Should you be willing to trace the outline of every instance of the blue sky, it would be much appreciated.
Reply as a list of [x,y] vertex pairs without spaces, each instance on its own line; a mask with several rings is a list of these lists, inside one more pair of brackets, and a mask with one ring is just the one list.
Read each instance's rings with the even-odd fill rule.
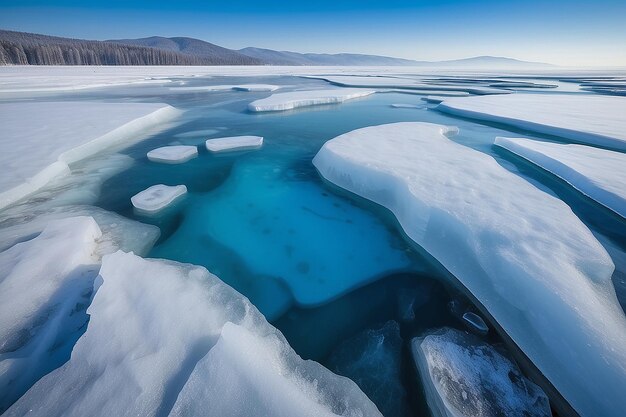
[[143,37],[153,35],[194,37],[235,49],[250,46],[302,52],[348,52],[378,54],[422,60],[441,60],[483,55],[507,56],[527,60],[567,65],[604,66],[626,66],[626,1],[601,0],[597,1],[485,1],[479,2],[460,0],[428,1],[367,0],[253,1],[228,0],[216,1],[183,0],[175,2],[140,0],[79,1],[73,0],[0,0],[0,28],[79,38],[100,39]]

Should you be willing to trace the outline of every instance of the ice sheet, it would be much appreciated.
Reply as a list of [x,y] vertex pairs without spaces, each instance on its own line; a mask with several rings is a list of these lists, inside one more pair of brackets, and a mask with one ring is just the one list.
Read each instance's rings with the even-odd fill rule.
[[463,283],[484,306],[513,340],[579,413],[586,415],[620,416],[626,407],[626,398],[618,387],[626,386],[626,319],[617,301],[611,281],[614,266],[606,251],[565,203],[539,190],[523,179],[504,169],[490,156],[455,143],[445,136],[457,129],[425,123],[397,123],[355,130],[326,142],[313,161],[324,178],[339,186],[391,209],[408,236],[428,252]]

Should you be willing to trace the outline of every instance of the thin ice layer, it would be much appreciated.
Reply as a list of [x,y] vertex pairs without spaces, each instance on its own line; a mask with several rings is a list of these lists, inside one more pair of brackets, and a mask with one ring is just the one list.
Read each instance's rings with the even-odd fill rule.
[[623,217],[626,218],[626,154],[581,145],[548,143],[528,139],[497,137],[494,144],[511,152],[550,172],[568,183],[577,190]]
[[606,252],[589,230],[563,202],[539,190],[523,179],[504,169],[491,157],[455,143],[444,136],[456,130],[444,126],[424,123],[397,123],[354,130],[327,142],[314,159],[315,166],[326,179],[337,185],[391,209],[408,236],[422,247],[463,283],[486,308],[513,340],[579,413],[586,415],[620,416],[626,408],[626,399],[620,387],[626,386],[626,319],[617,302],[611,280],[614,265]]
[[381,416],[376,408],[352,381],[335,375],[315,362],[302,360],[289,346],[281,333],[272,327],[248,300],[223,283],[204,268],[162,260],[146,260],[131,254],[118,252],[104,257],[100,275],[101,284],[88,310],[91,317],[87,331],[77,343],[68,362],[39,381],[7,412],[6,416],[113,416],[194,415],[247,416],[254,409],[254,415],[273,415],[274,411],[292,415]]

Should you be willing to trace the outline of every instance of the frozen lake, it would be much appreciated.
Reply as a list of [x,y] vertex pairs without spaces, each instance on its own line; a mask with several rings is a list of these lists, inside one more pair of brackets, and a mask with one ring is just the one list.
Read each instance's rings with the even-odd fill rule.
[[[95,76],[80,69],[27,68],[23,74],[11,68],[0,68],[0,110],[8,112],[26,103],[58,103],[56,113],[63,103],[108,103],[148,105],[146,112],[169,106],[179,112],[153,126],[134,128],[127,140],[68,161],[69,172],[45,180],[22,198],[0,209],[0,250],[7,250],[38,235],[49,217],[68,217],[80,210],[81,215],[103,211],[159,228],[160,235],[152,247],[139,255],[202,266],[250,300],[270,324],[279,329],[296,353],[354,381],[385,416],[421,416],[432,412],[411,355],[410,340],[438,328],[468,329],[462,313],[473,312],[484,318],[491,330],[482,340],[519,361],[523,373],[544,389],[555,412],[566,414],[571,406],[585,416],[595,406],[611,415],[615,407],[598,403],[593,390],[572,404],[571,392],[558,394],[559,382],[550,377],[553,388],[518,355],[524,356],[490,312],[438,260],[408,237],[390,210],[323,180],[311,161],[328,140],[363,127],[400,122],[422,122],[458,127],[458,133],[449,140],[494,158],[500,168],[565,203],[606,251],[616,268],[610,275],[621,316],[626,305],[626,220],[551,173],[493,144],[496,137],[521,137],[537,141],[594,145],[619,153],[624,139],[615,133],[610,141],[586,142],[586,138],[612,134],[621,128],[596,131],[582,120],[577,128],[588,136],[559,136],[548,117],[537,130],[535,120],[514,123],[437,109],[437,104],[422,99],[430,95],[470,95],[451,98],[450,103],[481,97],[515,97],[606,100],[617,103],[616,117],[605,120],[605,125],[619,118],[626,99],[593,88],[594,76],[612,77],[620,74],[551,73],[531,74],[423,74],[410,69],[317,68],[275,69],[237,68],[224,77],[225,69],[183,68],[158,69],[99,69]],[[31,375],[0,396],[0,412],[7,409],[42,376],[67,362],[77,340],[91,329],[73,322],[53,354],[33,359]],[[156,184],[185,185],[187,192],[152,214],[134,209],[130,198]],[[209,139],[241,136],[262,136],[262,145],[228,152],[209,153],[205,144]],[[149,151],[171,145],[197,146],[198,153],[177,163],[162,163],[147,158]],[[37,325],[32,325],[33,337],[16,349],[0,349],[0,363],[42,348],[29,346],[38,342]],[[251,111],[250,103],[270,98],[271,111]],[[14,265],[0,265],[0,286]],[[49,140],[64,141],[50,121]],[[9,136],[0,137],[0,146],[11,147]],[[138,247],[119,245],[124,251]],[[360,89],[369,93],[348,95]]]

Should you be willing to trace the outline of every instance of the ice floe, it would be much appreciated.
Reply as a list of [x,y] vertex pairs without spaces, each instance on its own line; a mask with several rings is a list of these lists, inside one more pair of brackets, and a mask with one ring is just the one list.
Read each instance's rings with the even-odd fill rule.
[[583,143],[622,150],[626,149],[626,100],[620,97],[578,94],[518,94],[447,99],[436,108],[450,114],[482,120],[507,124],[515,127],[557,136]]
[[580,192],[623,217],[626,218],[626,154],[582,145],[550,143],[521,138],[513,138],[497,137],[494,144],[521,157],[564,180]]
[[389,105],[393,108],[414,109],[420,109],[424,108],[424,106],[412,104],[405,104],[401,103],[399,104],[393,104]]
[[363,97],[376,93],[372,90],[352,89],[335,89],[331,90],[320,90],[298,91],[274,94],[267,98],[254,101],[248,105],[248,109],[253,112],[259,112],[282,111],[293,109],[300,107],[328,104],[332,104],[341,103],[347,100]]
[[523,376],[516,365],[491,346],[470,335],[454,329],[446,328],[422,338],[416,338],[411,341],[411,351],[422,380],[428,405],[434,417],[481,417],[496,416],[519,417],[548,417],[552,415],[547,398],[541,389]]
[[290,347],[280,332],[273,328],[250,302],[203,268],[164,260],[147,260],[120,251],[104,257],[96,285],[96,293],[87,311],[91,318],[86,332],[76,343],[69,361],[41,379],[6,412],[6,416],[131,416],[173,415],[180,416],[209,414],[235,416],[263,415],[282,416],[381,416],[377,409],[351,380],[333,374],[316,362],[302,360]]
[[269,92],[274,91],[280,88],[280,86],[268,84],[244,84],[242,85],[233,86],[233,90],[253,92]]
[[480,335],[486,335],[490,329],[488,327],[482,318],[476,314],[472,312],[466,312],[462,315],[462,319],[468,330]]
[[215,138],[206,140],[205,145],[210,152],[220,152],[253,149],[260,148],[263,144],[263,137],[257,136],[236,136],[232,137],[227,137]]
[[114,103],[92,102],[13,102],[0,104],[0,124],[2,128],[0,139],[0,160],[3,166],[3,174],[0,178],[0,209],[11,204],[42,187],[55,177],[66,174],[70,171],[69,165],[112,146],[131,143],[139,137],[144,137],[147,131],[176,117],[180,112],[168,105],[157,103]]
[[165,208],[182,196],[187,193],[187,189],[185,185],[170,186],[162,184],[157,184],[146,189],[133,196],[131,199],[133,206],[142,213],[150,214],[155,213]]
[[183,163],[197,156],[198,154],[197,146],[176,145],[174,146],[168,146],[162,147],[152,150],[147,153],[147,158],[152,161],[166,163]]
[[523,179],[501,167],[492,157],[453,142],[445,136],[457,129],[426,123],[396,123],[355,130],[326,142],[313,161],[324,179],[386,207],[393,212],[407,235],[429,253],[469,289],[521,349],[574,408],[583,415],[620,416],[626,407],[626,400],[620,387],[626,386],[626,319],[617,301],[611,281],[614,266],[606,251],[565,203],[539,190]]

